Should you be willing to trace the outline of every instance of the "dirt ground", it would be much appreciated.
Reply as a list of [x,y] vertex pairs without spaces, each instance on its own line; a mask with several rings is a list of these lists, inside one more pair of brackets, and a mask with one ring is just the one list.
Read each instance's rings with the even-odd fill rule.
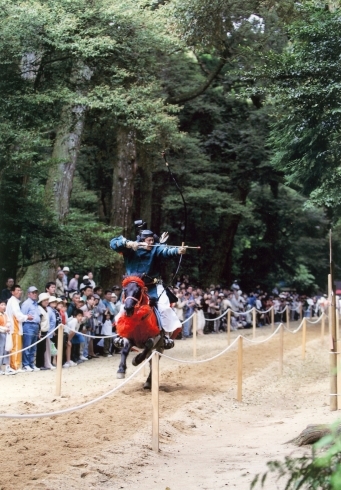
[[[110,489],[153,490],[203,489],[212,490],[225,488],[248,489],[255,474],[266,470],[266,461],[305,451],[285,443],[294,437],[309,423],[332,423],[340,414],[329,410],[328,345],[327,338],[321,343],[319,325],[310,325],[307,334],[307,353],[305,362],[301,360],[301,331],[295,335],[286,332],[284,338],[285,348],[284,371],[282,378],[278,374],[279,335],[260,345],[252,345],[245,341],[243,372],[243,402],[237,403],[236,396],[237,359],[235,349],[209,363],[186,365],[162,358],[160,364],[160,451],[158,455],[151,450],[151,393],[143,391],[144,372],[140,373],[118,392],[103,400],[84,409],[69,414],[39,419],[0,419],[1,453],[0,490]],[[77,405],[102,394],[121,383],[115,376],[120,358],[115,357],[92,360],[63,372],[62,397],[55,397],[55,372],[47,371],[0,377],[0,413],[41,413]],[[227,344],[226,333],[198,337],[198,359],[209,357],[222,350]],[[192,340],[176,341],[176,346],[168,355],[184,359],[192,359]],[[276,482],[273,476],[264,487],[269,490],[285,488],[284,481]],[[270,334],[270,328],[257,329],[257,340],[263,339]],[[127,375],[134,372],[130,355]],[[243,335],[251,338],[251,330],[242,330]],[[232,332],[232,340],[240,332]]]

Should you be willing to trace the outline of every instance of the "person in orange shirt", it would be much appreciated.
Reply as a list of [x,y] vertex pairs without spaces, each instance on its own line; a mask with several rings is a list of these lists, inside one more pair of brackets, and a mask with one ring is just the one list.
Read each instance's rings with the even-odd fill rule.
[[10,360],[10,365],[12,369],[18,372],[26,372],[20,368],[22,356],[21,352],[17,352],[22,349],[22,338],[23,332],[22,323],[28,320],[33,320],[33,316],[30,314],[26,315],[21,312],[20,307],[20,299],[22,292],[20,285],[14,284],[11,289],[12,297],[8,300],[6,309],[6,313],[9,319],[10,325],[10,332],[12,335],[13,347],[11,351]]
[[[10,323],[8,318],[5,313],[6,305],[6,300],[0,299],[0,375],[12,375],[17,373],[11,367],[10,369],[9,360],[8,356],[5,357],[6,353],[6,340],[7,336],[10,332]],[[5,365],[5,371],[1,370],[2,365]]]

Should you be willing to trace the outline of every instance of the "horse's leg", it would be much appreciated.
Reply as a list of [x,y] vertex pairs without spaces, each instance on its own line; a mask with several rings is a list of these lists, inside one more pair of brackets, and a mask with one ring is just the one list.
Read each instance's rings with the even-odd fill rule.
[[127,339],[124,339],[124,344],[121,353],[121,358],[119,368],[117,372],[117,378],[121,379],[125,378],[125,374],[127,366],[126,363],[127,357],[129,353],[132,346],[131,342]]
[[132,363],[135,366],[139,365],[142,362],[149,356],[151,352],[156,346],[160,341],[162,338],[161,332],[160,334],[153,338],[149,338],[144,345],[145,345],[145,347],[142,352],[137,355],[133,358]]
[[[143,387],[143,388],[147,390],[151,390],[152,382],[152,360],[149,361],[150,365],[150,372],[147,379],[144,384]],[[162,335],[161,337],[158,341],[155,346],[155,350],[160,353],[163,353],[164,351],[164,339]]]

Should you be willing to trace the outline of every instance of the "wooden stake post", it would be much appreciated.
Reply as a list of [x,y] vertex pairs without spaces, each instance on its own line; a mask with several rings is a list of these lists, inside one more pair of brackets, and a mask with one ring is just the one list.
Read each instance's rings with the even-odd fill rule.
[[[63,324],[60,324],[58,328],[58,346],[57,359],[56,380],[56,396],[61,396],[61,389],[62,373],[63,351],[63,328],[64,328]],[[49,341],[49,338],[46,340]]]
[[197,313],[194,313],[193,320],[192,328],[193,340],[193,359],[196,359],[197,355]]
[[253,339],[257,338],[256,337],[256,317],[257,311],[256,313],[256,308],[254,307],[252,312],[253,320]]
[[152,358],[152,450],[159,453],[159,353],[156,351]]
[[337,410],[338,406],[338,384],[337,379],[338,375],[337,370],[337,361],[338,363],[337,354],[337,340],[336,317],[336,309],[334,277],[334,267],[332,255],[332,233],[330,230],[330,275],[328,279],[329,292],[330,304],[329,311],[330,323],[330,371],[330,410],[333,411]]
[[305,316],[303,319],[302,334],[302,359],[305,360],[306,342],[306,324],[307,320]]
[[242,375],[243,355],[243,337],[239,335],[238,342],[238,355],[237,382],[237,401],[241,402],[242,400]]
[[230,344],[230,340],[231,324],[231,311],[232,310],[228,309],[227,316],[227,340],[229,346]]
[[274,329],[274,306],[272,306],[271,313],[271,330],[273,333]]
[[281,377],[283,374],[283,367],[284,347],[284,325],[282,325],[280,326],[279,337],[279,373]]

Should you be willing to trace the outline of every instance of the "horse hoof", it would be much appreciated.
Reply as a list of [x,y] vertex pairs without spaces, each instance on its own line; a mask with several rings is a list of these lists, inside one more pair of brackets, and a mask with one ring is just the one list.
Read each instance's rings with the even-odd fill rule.
[[117,372],[117,376],[116,374],[117,379],[124,379],[125,377],[125,373],[119,372]]
[[132,361],[132,365],[134,366],[138,366],[143,360],[142,358],[141,360],[141,355],[139,354],[133,358]]
[[150,381],[146,381],[143,386],[143,389],[147,390],[151,390],[151,383]]

